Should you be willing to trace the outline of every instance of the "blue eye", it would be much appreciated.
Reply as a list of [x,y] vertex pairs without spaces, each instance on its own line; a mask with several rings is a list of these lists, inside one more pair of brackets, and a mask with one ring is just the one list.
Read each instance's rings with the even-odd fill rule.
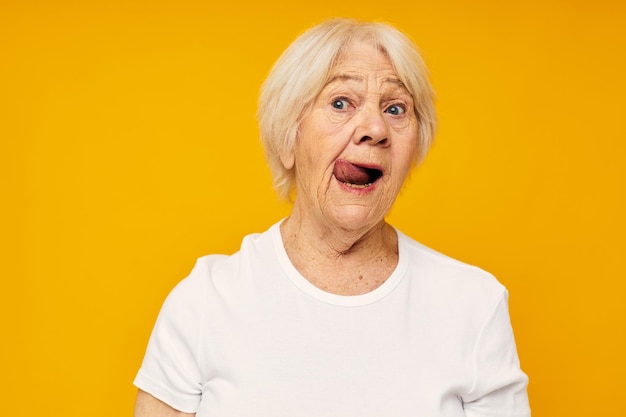
[[389,107],[388,107],[386,111],[387,112],[393,115],[399,115],[404,113],[405,111],[404,107],[399,105],[393,105]]
[[332,102],[333,109],[334,108],[339,110],[343,110],[347,108],[349,104],[347,99],[337,99]]

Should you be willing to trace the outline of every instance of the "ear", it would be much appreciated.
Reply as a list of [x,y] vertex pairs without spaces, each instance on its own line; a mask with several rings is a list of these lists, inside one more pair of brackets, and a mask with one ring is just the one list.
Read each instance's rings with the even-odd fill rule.
[[288,151],[286,152],[280,152],[279,155],[280,160],[283,165],[285,169],[289,170],[293,168],[295,164],[295,156],[293,151]]

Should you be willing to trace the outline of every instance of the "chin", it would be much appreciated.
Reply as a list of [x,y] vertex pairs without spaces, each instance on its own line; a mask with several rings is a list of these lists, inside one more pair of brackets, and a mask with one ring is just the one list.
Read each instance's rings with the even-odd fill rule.
[[343,206],[334,211],[332,215],[336,224],[343,229],[350,230],[360,230],[364,229],[368,230],[374,227],[384,221],[384,211],[379,216],[374,214],[372,208],[358,205],[356,206]]

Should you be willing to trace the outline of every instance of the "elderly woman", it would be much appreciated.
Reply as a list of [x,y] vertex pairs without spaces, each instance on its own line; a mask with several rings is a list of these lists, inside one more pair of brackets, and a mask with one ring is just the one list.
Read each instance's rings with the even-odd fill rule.
[[259,113],[262,138],[279,195],[293,199],[292,215],[262,233],[245,237],[238,253],[231,256],[213,255],[200,258],[190,275],[175,288],[163,306],[135,383],[139,390],[135,416],[184,416],[327,417],[528,416],[527,377],[520,369],[508,313],[506,289],[488,273],[449,258],[415,242],[384,221],[411,168],[425,156],[436,128],[433,96],[424,65],[411,42],[394,28],[381,24],[332,19],[304,33],[282,54],[262,88]]

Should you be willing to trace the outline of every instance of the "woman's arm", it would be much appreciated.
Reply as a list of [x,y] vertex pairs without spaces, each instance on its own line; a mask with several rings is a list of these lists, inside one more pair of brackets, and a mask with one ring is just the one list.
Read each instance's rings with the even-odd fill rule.
[[177,410],[142,390],[139,389],[135,405],[134,417],[195,417],[195,414],[184,413]]
[[530,412],[527,393],[528,377],[520,368],[515,342],[508,311],[508,294],[505,290],[495,307],[489,319],[485,324],[474,347],[474,360],[475,378],[472,390],[463,396],[465,415],[471,417],[504,416],[517,417],[530,417]]

